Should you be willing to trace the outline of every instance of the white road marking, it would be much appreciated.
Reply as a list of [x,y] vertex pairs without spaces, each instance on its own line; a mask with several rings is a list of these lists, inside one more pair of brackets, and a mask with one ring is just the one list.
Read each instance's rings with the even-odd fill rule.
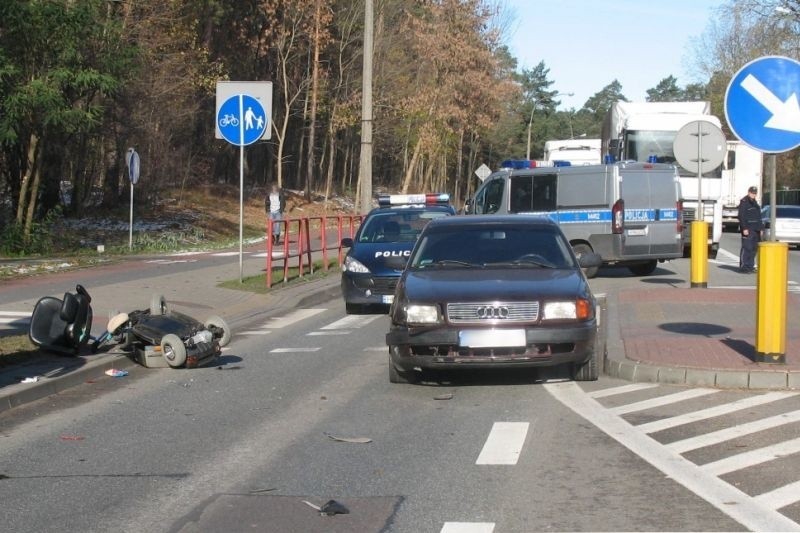
[[747,528],[754,531],[800,531],[800,525],[779,513],[773,508],[751,497],[717,477],[707,474],[698,466],[659,443],[651,437],[639,431],[621,417],[616,415],[583,392],[575,382],[542,385],[553,397],[669,477]]
[[732,472],[767,462],[789,455],[800,453],[800,438],[790,440],[735,455],[702,465],[703,470],[714,475],[719,476]]
[[621,394],[658,387],[660,385],[656,383],[634,383],[632,384],[624,385],[615,387],[598,390],[588,393],[589,396],[596,399]]
[[269,330],[246,330],[248,331],[242,331],[237,333],[240,335],[266,335],[272,332]]
[[268,353],[310,353],[318,351],[322,348],[319,347],[301,347],[297,348],[277,348],[273,349]]
[[485,443],[476,461],[477,465],[513,465],[517,464],[530,424],[527,422],[495,422]]
[[173,260],[167,259],[156,259],[152,260],[148,260],[144,262],[154,264],[164,264],[162,265],[172,264],[193,263],[198,261],[196,259],[178,260],[177,259]]
[[777,401],[797,395],[797,393],[787,392],[773,392],[745,398],[732,402],[708,408],[643,424],[636,427],[646,433],[652,433],[678,426],[727,414],[757,406],[766,404]]
[[388,346],[384,345],[382,346],[378,346],[368,347],[364,348],[363,352],[387,352],[388,350]]
[[722,256],[728,260],[728,262],[732,262],[738,265],[739,263],[739,256],[721,248],[719,248],[717,253],[717,257]]
[[381,317],[381,315],[364,316],[362,315],[348,315],[319,329],[324,330],[353,329],[362,327]]
[[0,324],[8,324],[18,322],[29,322],[31,318],[31,312],[0,311]]
[[305,335],[309,336],[318,336],[341,335],[345,335],[350,334],[353,330],[334,330],[330,331],[318,331],[310,332]]
[[756,501],[772,509],[776,510],[794,503],[800,501],[800,481],[794,482],[766,493],[761,494],[755,497]]
[[684,391],[637,402],[616,407],[610,409],[614,414],[621,415],[641,411],[670,404],[711,394],[720,392],[720,389],[689,389]]
[[261,326],[266,329],[280,329],[305,319],[326,311],[328,309],[298,309],[282,317],[274,317],[269,320],[271,321]]
[[[240,253],[237,251],[230,251],[228,252],[220,252],[211,254],[212,256],[217,257],[227,257],[236,256]],[[248,254],[252,252],[250,252],[243,252],[243,254]]]
[[445,522],[439,533],[491,533],[494,531],[495,523],[481,522]]
[[682,440],[673,442],[665,445],[669,449],[677,453],[684,453],[693,450],[717,444],[743,436],[784,425],[800,421],[800,410],[785,413],[743,424]]

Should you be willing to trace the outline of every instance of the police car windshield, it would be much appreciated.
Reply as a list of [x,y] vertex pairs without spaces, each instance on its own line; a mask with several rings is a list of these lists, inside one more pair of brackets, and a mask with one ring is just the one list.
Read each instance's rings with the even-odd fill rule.
[[569,245],[556,228],[541,226],[511,226],[507,227],[478,228],[461,228],[453,227],[428,233],[421,241],[415,255],[411,261],[411,268],[462,268],[466,265],[485,268],[573,268],[575,264],[569,251]]
[[415,242],[420,233],[431,219],[446,216],[446,212],[425,211],[421,210],[415,211],[408,211],[391,211],[375,213],[367,218],[359,236],[358,242],[367,243],[384,243]]

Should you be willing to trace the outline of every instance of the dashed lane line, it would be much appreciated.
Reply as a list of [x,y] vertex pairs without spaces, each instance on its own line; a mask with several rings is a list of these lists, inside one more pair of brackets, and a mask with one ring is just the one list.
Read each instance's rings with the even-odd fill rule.
[[383,315],[374,315],[370,316],[358,315],[348,315],[319,329],[324,330],[351,329],[362,327],[381,317]]
[[246,330],[248,331],[243,331],[237,333],[240,335],[266,335],[271,333],[271,331],[269,330]]
[[483,522],[445,522],[439,533],[491,533],[494,531],[495,523]]
[[483,447],[476,461],[476,465],[513,465],[517,463],[530,426],[529,422],[495,422]]
[[788,392],[773,392],[745,398],[732,402],[655,421],[643,424],[636,427],[646,433],[652,433],[698,421],[733,413],[742,410],[770,403],[795,396],[798,393]]
[[734,455],[709,463],[704,464],[700,467],[705,471],[714,475],[719,476],[774,460],[789,455],[800,453],[800,438],[790,440]]
[[281,317],[274,317],[268,322],[262,326],[265,329],[281,329],[300,321],[309,318],[326,311],[328,309],[314,308],[309,309],[299,309]]
[[311,353],[319,351],[322,348],[318,347],[299,347],[295,348],[277,348],[273,349],[268,353]]
[[720,392],[720,389],[689,389],[684,391],[637,402],[616,407],[610,409],[614,414],[621,415],[663,406]]
[[631,384],[608,388],[598,390],[588,393],[589,396],[596,399],[643,390],[654,388],[660,385],[657,383],[635,383]]
[[310,332],[305,335],[309,336],[319,336],[342,335],[346,335],[350,334],[353,330],[332,330],[328,331],[318,331]]
[[780,426],[800,421],[800,410],[793,411],[716,431],[677,441],[664,445],[669,449],[677,453],[682,453],[709,446],[719,444],[726,441]]
[[[748,529],[755,531],[800,531],[800,525],[775,510],[773,501],[766,505],[763,500],[750,496],[715,476],[708,474],[695,464],[636,428],[589,396],[574,382],[544,384],[544,387],[554,398],[669,477]],[[776,499],[783,494],[776,494]]]

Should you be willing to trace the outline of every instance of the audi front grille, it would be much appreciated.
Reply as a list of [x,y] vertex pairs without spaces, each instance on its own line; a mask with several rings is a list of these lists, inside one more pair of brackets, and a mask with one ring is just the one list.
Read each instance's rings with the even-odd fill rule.
[[534,322],[538,320],[539,302],[487,302],[485,303],[449,303],[446,307],[448,321],[455,324],[494,324],[524,322]]

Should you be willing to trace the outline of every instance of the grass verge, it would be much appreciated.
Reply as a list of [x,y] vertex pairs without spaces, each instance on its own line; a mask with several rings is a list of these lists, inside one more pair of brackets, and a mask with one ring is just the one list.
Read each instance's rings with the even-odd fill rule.
[[288,286],[300,284],[324,278],[328,276],[340,273],[337,258],[329,259],[329,266],[327,272],[323,268],[323,262],[320,260],[314,262],[313,274],[310,274],[307,267],[304,267],[304,275],[300,278],[298,267],[292,267],[289,268],[285,284],[283,269],[273,269],[273,286],[269,289],[266,284],[266,274],[263,273],[258,275],[245,277],[240,284],[238,279],[225,281],[218,284],[219,287],[245,291],[261,294],[267,294],[273,290],[282,288]]
[[36,346],[32,344],[27,335],[14,335],[8,336],[0,337],[0,368],[25,361],[38,354],[39,350]]

